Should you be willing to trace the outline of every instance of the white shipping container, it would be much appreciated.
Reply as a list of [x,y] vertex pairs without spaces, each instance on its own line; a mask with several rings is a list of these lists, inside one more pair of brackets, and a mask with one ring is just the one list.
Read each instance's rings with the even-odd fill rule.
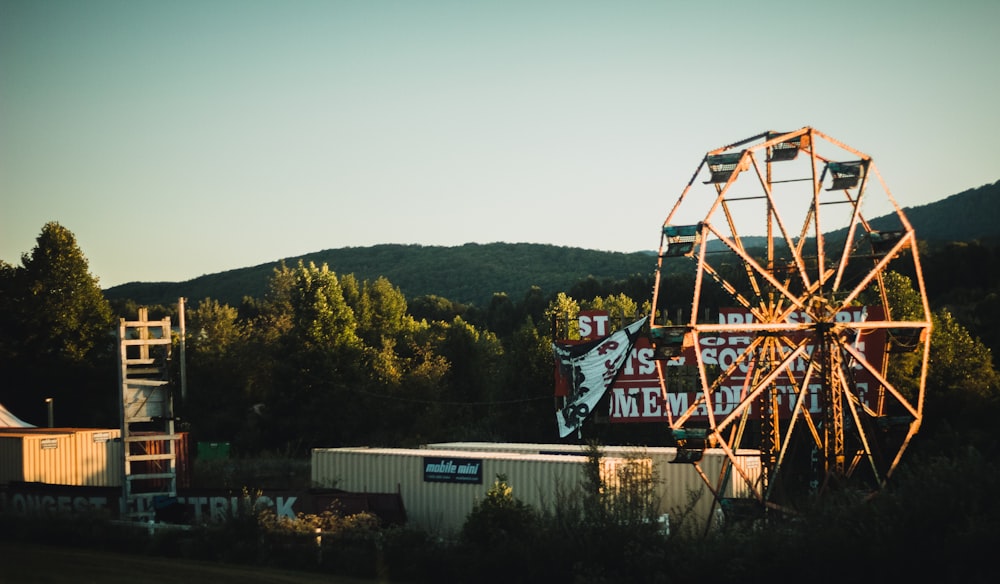
[[[516,498],[538,509],[552,509],[558,498],[576,496],[588,458],[581,455],[527,454],[508,452],[483,452],[433,449],[332,448],[312,450],[312,483],[319,487],[334,487],[353,492],[388,492],[400,494],[410,523],[428,531],[445,534],[453,533],[461,528],[476,502],[482,499],[499,475],[504,475]],[[602,474],[607,481],[612,484],[623,466],[650,468],[649,461],[607,457],[603,461]]]
[[[713,495],[692,464],[679,464],[671,463],[676,457],[678,450],[674,447],[599,446],[603,456],[618,457],[637,456],[650,459],[656,482],[656,495],[660,502],[659,513],[677,516],[691,506],[691,518],[700,525],[704,525],[713,513]],[[551,453],[580,454],[587,452],[587,446],[577,444],[460,442],[428,444],[427,448],[474,452],[512,452],[528,454]],[[728,472],[729,477],[721,494],[722,498],[749,498],[752,492],[743,474],[754,484],[760,479],[760,466],[759,451],[747,449],[736,451],[737,468],[730,468]],[[725,462],[729,459],[721,448],[706,449],[699,464],[708,479],[717,486]],[[691,505],[692,497],[698,502]]]

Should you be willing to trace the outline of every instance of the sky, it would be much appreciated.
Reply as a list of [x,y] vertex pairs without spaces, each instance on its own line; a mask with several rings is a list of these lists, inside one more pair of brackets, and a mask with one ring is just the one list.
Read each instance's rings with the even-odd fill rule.
[[999,180],[1000,1],[847,0],[830,3],[786,1],[308,0],[0,0],[0,260],[17,265],[50,220],[71,230],[102,288],[134,281],[179,281],[327,249],[392,243],[450,246],[467,243],[524,242],[623,252],[657,249],[662,223],[707,151],[768,130],[791,131],[808,125],[872,157],[893,197],[903,207],[927,204]]

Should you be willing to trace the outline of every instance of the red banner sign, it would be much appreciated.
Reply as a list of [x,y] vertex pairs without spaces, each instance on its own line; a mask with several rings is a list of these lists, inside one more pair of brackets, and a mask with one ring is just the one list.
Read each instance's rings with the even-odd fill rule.
[[[710,335],[700,334],[698,347],[687,348],[679,358],[661,362],[665,372],[666,400],[663,395],[650,341],[644,336],[639,338],[619,375],[609,390],[609,420],[614,423],[668,422],[667,406],[675,417],[683,413],[703,395],[696,367],[698,351],[705,365],[723,371],[738,362],[735,372],[725,380],[713,395],[712,411],[714,416],[725,416],[740,404],[750,385],[746,378],[750,368],[750,361],[740,359],[755,337],[753,332],[727,332]],[[789,418],[798,398],[797,385],[791,382],[789,375],[800,381],[804,378],[814,346],[805,346],[805,352],[790,367],[791,372],[779,375],[775,381],[780,414]],[[875,369],[880,369],[885,352],[884,329],[859,329],[851,343]],[[878,382],[860,363],[853,363],[854,390],[860,400],[872,407]],[[838,314],[838,322],[859,322],[884,320],[880,307],[856,307]],[[719,324],[740,325],[752,322],[752,315],[745,310],[732,308],[720,310]],[[819,413],[823,405],[819,396],[820,383],[811,383],[803,404],[811,413]],[[581,315],[580,330],[593,330],[608,320],[594,311]],[[690,421],[704,420],[708,417],[707,404],[701,403]],[[806,313],[794,313],[788,318],[789,323],[810,322]],[[793,342],[799,342],[805,334],[793,332],[783,335]],[[557,396],[561,389],[557,380]],[[751,408],[751,417],[757,413]]]

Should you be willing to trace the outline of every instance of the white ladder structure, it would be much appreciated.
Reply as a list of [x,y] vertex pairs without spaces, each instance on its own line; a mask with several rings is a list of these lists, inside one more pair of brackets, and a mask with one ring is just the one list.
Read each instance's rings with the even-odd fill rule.
[[147,308],[139,308],[137,321],[121,319],[118,332],[119,358],[120,419],[124,458],[122,487],[121,516],[122,520],[154,521],[157,501],[169,501],[177,497],[177,441],[179,437],[175,432],[169,367],[172,346],[170,317],[157,321],[149,321]]

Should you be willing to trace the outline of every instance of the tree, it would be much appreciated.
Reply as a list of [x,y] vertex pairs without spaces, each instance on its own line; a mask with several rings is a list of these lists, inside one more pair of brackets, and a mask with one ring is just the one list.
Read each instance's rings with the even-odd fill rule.
[[411,320],[408,316],[406,299],[398,287],[393,286],[391,282],[385,277],[380,277],[371,283],[365,282],[362,295],[369,309],[365,325],[373,342],[368,344],[377,345],[383,343],[385,339],[394,339],[405,330],[410,329]]
[[577,320],[580,309],[580,306],[574,298],[560,291],[545,312],[545,316],[552,324],[552,333],[554,339],[579,339],[579,333],[577,325]]
[[437,321],[450,322],[457,316],[462,316],[467,310],[466,306],[451,301],[446,298],[434,295],[426,295],[414,298],[409,304],[409,312],[416,320]]
[[464,433],[463,439],[492,439],[490,403],[501,399],[499,369],[503,354],[503,347],[496,335],[489,331],[482,331],[458,317],[450,323],[433,323],[431,332],[437,335],[435,351],[447,360],[448,366],[442,398],[456,405],[451,412],[451,428]]
[[993,427],[1000,412],[1000,378],[993,366],[991,352],[979,339],[971,336],[966,328],[955,320],[947,310],[934,311],[925,406],[925,429],[921,432],[926,438],[925,448],[952,455],[960,449],[974,447],[985,453],[996,452],[1000,445]]
[[205,354],[225,354],[233,344],[239,340],[240,332],[237,326],[238,311],[226,304],[221,304],[216,300],[207,297],[199,303],[189,316],[188,332],[190,336],[188,342],[188,348]]
[[262,352],[253,351],[252,356],[245,350],[246,340],[235,308],[212,299],[204,299],[188,314],[187,361],[189,389],[186,401],[174,403],[185,422],[189,422],[197,437],[202,440],[234,440],[240,448],[246,445],[246,428],[256,421],[252,398],[244,392],[246,374],[254,370],[249,362],[261,360]]
[[[894,271],[886,271],[883,276],[882,282],[891,318],[898,321],[921,321],[925,320],[923,300],[909,277]],[[905,396],[914,401],[918,394],[920,370],[922,365],[922,353],[918,351],[887,354],[888,360],[887,379]],[[882,295],[877,287],[872,287],[861,294],[858,300],[860,304],[868,306],[882,306]],[[931,351],[934,350],[936,339],[932,339]]]
[[108,347],[108,334],[112,320],[111,309],[98,284],[98,280],[89,273],[88,263],[71,232],[55,221],[44,226],[31,253],[22,256],[22,267],[14,276],[14,297],[19,298],[21,306],[18,312],[24,326],[22,344],[24,349],[38,355],[48,354],[78,362],[83,361],[96,350],[106,351]]
[[551,337],[540,332],[534,325],[530,317],[526,317],[521,327],[514,331],[507,344],[502,363],[501,372],[505,393],[498,408],[502,413],[501,420],[504,437],[508,440],[532,442],[543,442],[550,437],[554,426],[553,420],[554,380]]
[[296,269],[291,269],[284,265],[275,270],[271,283],[269,301],[274,312],[286,312],[291,319],[294,337],[310,348],[360,347],[360,340],[357,335],[357,323],[353,312],[346,302],[336,274],[325,264],[318,268],[311,262],[307,266],[300,260]]
[[949,311],[941,309],[933,314],[933,330],[927,386],[929,394],[938,397],[953,395],[957,392],[988,399],[995,399],[1000,393],[1000,377],[993,368],[991,351],[980,341],[972,337],[967,330],[953,318]]
[[522,301],[518,307],[518,316],[520,321],[523,322],[525,318],[530,318],[536,326],[545,326],[547,331],[548,325],[545,321],[545,313],[548,303],[543,294],[542,289],[538,286],[532,286],[526,293]]
[[622,293],[615,295],[609,295],[605,297],[595,297],[592,301],[583,303],[583,308],[589,310],[603,310],[609,314],[612,324],[613,329],[621,328],[631,323],[639,314],[639,306],[634,300]]
[[17,291],[18,268],[0,259],[0,364],[12,361],[20,351],[20,344],[22,320],[18,313],[20,295]]
[[257,313],[248,324],[243,373],[247,376],[245,392],[264,413],[260,425],[263,444],[292,451],[322,443],[327,445],[341,443],[364,427],[365,419],[359,413],[363,405],[349,393],[365,380],[363,345],[357,333],[357,326],[352,309],[347,305],[337,277],[326,265],[305,264],[300,261],[295,269],[282,265],[274,271],[265,301],[255,308],[244,302],[246,314]]
[[506,293],[499,292],[494,294],[487,309],[486,320],[487,328],[501,338],[507,338],[512,334],[515,327],[515,306]]
[[112,402],[114,377],[114,345],[111,333],[112,313],[95,277],[89,273],[88,263],[71,232],[56,221],[44,225],[32,251],[22,255],[20,268],[4,263],[0,268],[0,320],[5,332],[0,339],[5,394],[0,399],[17,411],[30,412],[47,397],[53,397],[60,406],[58,420],[61,425],[110,424],[117,416],[117,409]]

